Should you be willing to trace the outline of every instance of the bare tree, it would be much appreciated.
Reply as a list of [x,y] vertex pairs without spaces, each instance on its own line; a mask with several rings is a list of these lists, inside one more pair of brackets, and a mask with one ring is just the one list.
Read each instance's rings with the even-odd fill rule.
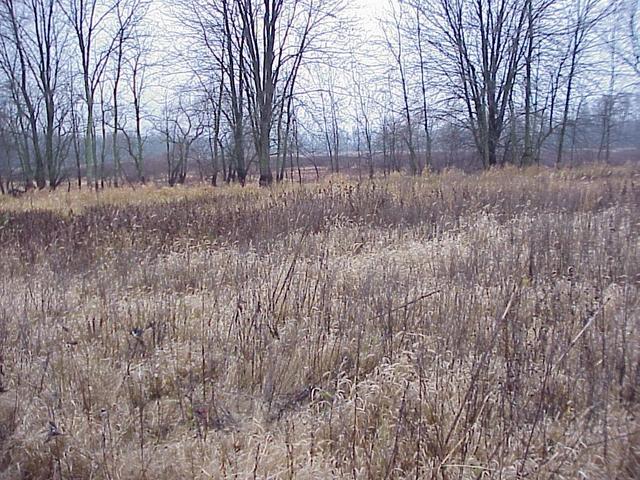
[[620,14],[624,20],[624,33],[623,48],[618,49],[616,53],[622,60],[626,64],[634,71],[636,75],[640,77],[640,3],[636,0],[623,0],[621,7]]
[[[232,175],[244,184],[247,174],[246,160],[245,125],[250,127],[260,175],[260,186],[273,183],[272,156],[273,134],[276,133],[276,178],[282,177],[285,160],[289,151],[297,78],[311,52],[317,53],[322,38],[344,1],[340,0],[323,1],[311,0],[202,0],[184,5],[188,12],[181,17],[183,25],[187,26],[193,40],[215,61],[205,63],[205,70],[211,73],[211,82],[200,81],[200,85],[213,84],[221,71],[224,94],[220,99],[223,103],[222,114],[232,133]],[[220,129],[218,135],[225,135]]]
[[[186,40],[191,47],[186,56],[182,50],[176,56],[185,59],[197,82],[209,101],[211,113],[219,113],[218,119],[213,121],[215,136],[212,140],[210,149],[214,151],[220,149],[224,178],[226,182],[237,181],[244,186],[248,174],[245,129],[247,112],[246,97],[246,38],[243,32],[240,11],[240,3],[236,0],[220,0],[202,1],[180,3],[177,11],[183,32],[187,32]],[[224,126],[228,128],[228,157],[229,163],[227,166],[223,140],[227,136]]]
[[101,135],[99,164],[97,168],[97,176],[98,176],[101,188],[105,188],[105,166],[106,160],[107,138],[107,116],[109,108],[108,100],[105,96],[106,83],[100,83],[98,90],[99,95],[100,131]]
[[589,35],[596,24],[604,18],[609,11],[602,8],[602,3],[598,0],[574,0],[568,7],[568,12],[571,23],[569,30],[569,41],[567,54],[569,61],[568,70],[566,74],[566,87],[564,97],[564,103],[562,120],[560,126],[556,159],[556,166],[560,165],[562,161],[565,140],[568,123],[574,84],[583,54],[589,44],[588,41]]
[[534,29],[533,0],[526,0],[525,4],[526,14],[526,24],[527,28],[526,35],[526,51],[524,59],[525,67],[525,89],[524,98],[525,106],[524,119],[525,123],[524,130],[524,146],[522,158],[522,164],[527,165],[533,162],[533,156],[532,111],[532,72],[534,57],[533,58],[535,45],[534,40]]
[[11,161],[15,147],[9,126],[10,122],[9,115],[10,117],[9,102],[4,96],[0,90],[0,193],[4,194],[8,192],[12,189],[13,174]]
[[353,84],[355,88],[355,94],[357,103],[356,112],[356,120],[358,139],[358,149],[359,155],[361,150],[360,145],[360,135],[364,135],[364,142],[369,178],[374,178],[374,169],[373,158],[374,154],[373,139],[373,123],[372,118],[374,100],[374,96],[370,86],[366,85],[366,80],[356,72],[362,71],[360,67],[354,65],[352,72]]
[[188,171],[188,163],[191,156],[191,151],[194,144],[205,133],[206,127],[206,109],[199,100],[191,98],[187,95],[179,95],[176,103],[172,105],[166,97],[161,120],[162,125],[159,129],[163,134],[165,141],[167,168],[167,181],[170,186],[185,183]]
[[[114,124],[122,132],[125,139],[129,157],[133,161],[138,182],[146,183],[146,179],[144,159],[144,146],[146,138],[143,132],[143,103],[148,84],[148,69],[149,65],[146,59],[150,50],[145,39],[138,36],[134,39],[132,47],[128,49],[128,54],[125,60],[126,68],[125,74],[128,81],[128,92],[130,96],[133,110],[134,131],[133,136],[127,131],[126,117],[122,122],[114,120]],[[114,140],[114,149],[118,148]]]
[[426,63],[425,53],[423,43],[424,43],[423,34],[423,13],[418,6],[414,6],[415,10],[416,41],[417,45],[420,76],[420,86],[422,105],[423,125],[425,137],[425,167],[430,169],[432,162],[432,140],[429,110],[427,104],[427,86]]
[[95,94],[102,81],[110,59],[117,50],[119,41],[134,24],[141,4],[140,0],[115,0],[106,4],[98,0],[57,0],[70,24],[75,36],[76,46],[80,59],[80,67],[86,111],[86,128],[84,134],[84,153],[87,172],[92,172],[94,187],[98,189],[98,171],[94,117]]
[[438,0],[425,10],[425,18],[429,19],[431,32],[430,43],[438,53],[441,67],[440,73],[452,93],[463,102],[466,111],[467,125],[473,135],[476,147],[486,168],[498,164],[498,151],[507,121],[508,109],[513,93],[523,54],[524,36],[528,10],[526,2],[515,0],[476,0],[469,2],[462,0]]
[[321,90],[320,94],[322,129],[330,164],[330,169],[332,173],[340,173],[340,159],[341,135],[338,114],[340,107],[338,100],[335,94],[335,87],[332,82],[332,76],[329,72],[329,82],[326,86],[326,90]]
[[[120,125],[120,111],[119,107],[120,85],[129,57],[133,57],[131,66],[133,78],[131,82],[137,82],[139,78],[138,71],[142,63],[142,55],[148,51],[141,47],[141,33],[138,29],[148,10],[148,0],[136,0],[128,5],[120,4],[116,5],[115,13],[117,25],[115,48],[113,59],[112,92],[112,143],[111,147],[114,166],[114,180],[116,187],[122,174],[119,139]],[[133,156],[139,181],[143,181],[144,175],[140,173],[141,154]],[[132,94],[136,111],[139,100],[139,90],[137,86],[132,88]],[[136,130],[136,139],[140,148],[140,137]]]
[[0,5],[0,27],[2,31],[0,35],[0,67],[9,81],[18,114],[29,128],[21,134],[24,138],[28,137],[30,146],[24,151],[24,161],[29,164],[30,151],[35,161],[33,177],[38,187],[43,189],[47,182],[51,188],[55,188],[61,180],[66,146],[63,133],[64,120],[67,113],[66,103],[61,97],[64,91],[60,86],[67,75],[64,68],[66,57],[66,33],[61,21],[59,9],[55,0],[31,0],[18,2],[14,0],[1,0]]
[[404,9],[401,3],[396,9],[392,2],[392,22],[384,28],[385,41],[386,47],[391,54],[398,72],[402,98],[402,110],[406,126],[406,132],[404,138],[407,147],[409,151],[409,163],[410,171],[413,175],[422,173],[423,167],[418,159],[414,142],[413,122],[409,94],[409,89],[408,80],[405,63],[405,56],[403,36],[403,21]]
[[[259,182],[261,186],[271,185],[273,178],[270,157],[270,137],[273,115],[275,93],[282,57],[278,58],[277,44],[278,26],[280,24],[284,0],[265,0],[259,1],[243,0],[238,2],[240,16],[242,20],[242,31],[247,47],[247,75],[250,80],[247,86],[253,90],[249,98],[249,105],[254,133],[254,141],[259,164],[260,176]],[[283,48],[279,51],[282,55]]]
[[75,84],[74,77],[71,76],[69,84],[70,123],[71,133],[71,142],[75,160],[77,187],[80,191],[82,187],[82,148],[80,138],[80,122],[81,124],[79,109],[76,104],[80,102],[75,91]]

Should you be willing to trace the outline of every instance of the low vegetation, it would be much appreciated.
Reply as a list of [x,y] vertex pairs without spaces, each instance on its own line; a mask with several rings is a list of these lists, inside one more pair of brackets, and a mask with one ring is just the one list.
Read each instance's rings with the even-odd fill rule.
[[640,171],[634,167],[587,167],[571,170],[497,170],[475,175],[452,172],[413,178],[400,176],[358,184],[336,177],[316,185],[163,189],[151,186],[94,193],[32,192],[19,199],[0,198],[0,473],[1,479],[411,478],[463,479],[482,478],[640,478],[640,291]]

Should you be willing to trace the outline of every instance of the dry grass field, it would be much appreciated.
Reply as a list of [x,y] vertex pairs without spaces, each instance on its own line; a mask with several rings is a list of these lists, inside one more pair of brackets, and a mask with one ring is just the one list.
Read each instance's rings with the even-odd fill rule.
[[299,187],[145,188],[85,192],[36,193],[0,202],[0,479],[112,479],[307,478],[436,479],[533,478],[638,479],[640,473],[640,171],[635,167],[588,167],[571,170],[500,170],[474,175],[450,172],[419,178],[398,177],[361,184],[338,178]]

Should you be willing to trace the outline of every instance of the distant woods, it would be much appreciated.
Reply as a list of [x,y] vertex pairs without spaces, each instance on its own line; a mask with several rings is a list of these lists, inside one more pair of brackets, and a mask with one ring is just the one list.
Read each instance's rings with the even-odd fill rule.
[[302,181],[325,172],[342,172],[363,177],[402,171],[413,174],[444,167],[485,168],[508,163],[525,166],[540,163],[560,166],[586,160],[616,161],[637,159],[640,151],[638,88],[640,77],[640,8],[637,0],[427,0],[389,1],[375,18],[344,0],[0,0],[0,190],[5,194],[32,188],[96,188],[142,184],[151,180],[176,185],[194,179],[211,183],[258,181],[263,187],[279,181]]
[[[55,188],[74,178],[80,188],[84,181],[97,189],[109,181],[116,185],[123,178],[121,137],[126,138],[130,159],[137,169],[131,180],[144,182],[142,119],[141,97],[144,87],[146,35],[141,26],[151,3],[145,0],[124,0],[113,2],[93,0],[0,0],[0,153],[3,191],[13,189],[16,182],[28,187]],[[134,109],[120,110],[121,102],[134,104]]]

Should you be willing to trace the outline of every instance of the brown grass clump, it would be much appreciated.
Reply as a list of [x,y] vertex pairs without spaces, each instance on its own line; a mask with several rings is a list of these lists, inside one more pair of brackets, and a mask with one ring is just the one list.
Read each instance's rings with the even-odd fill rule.
[[360,184],[337,178],[319,184],[268,190],[227,188],[113,190],[96,196],[60,193],[0,202],[0,370],[0,479],[390,478],[474,479],[479,478],[640,478],[640,292],[640,172],[631,167],[564,170],[500,170],[471,176],[454,171],[422,178],[397,177]]

